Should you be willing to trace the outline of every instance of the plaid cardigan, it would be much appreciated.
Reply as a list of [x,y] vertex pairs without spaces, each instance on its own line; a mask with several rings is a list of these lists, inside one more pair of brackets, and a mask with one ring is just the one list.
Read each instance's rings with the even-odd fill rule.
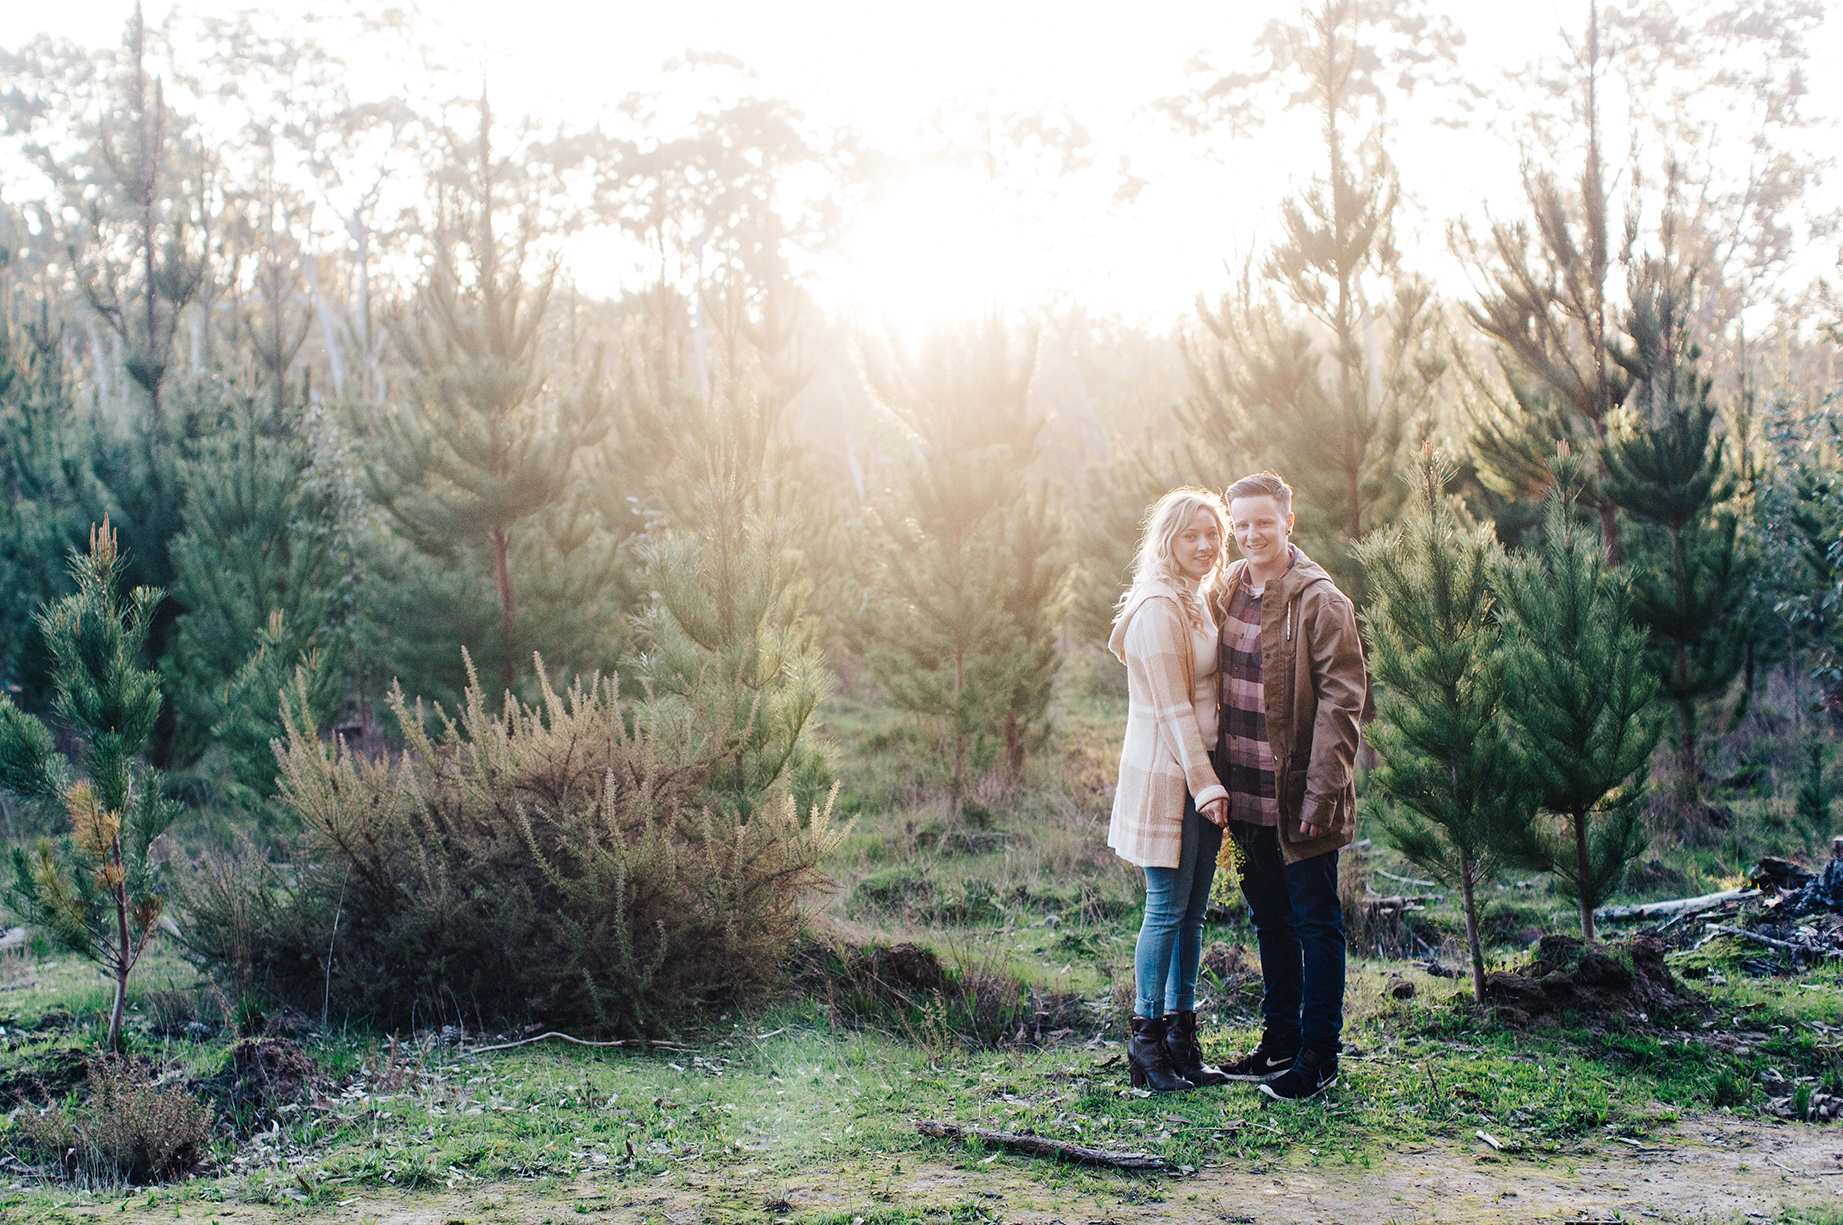
[[1107,844],[1134,865],[1175,868],[1180,860],[1183,813],[1187,794],[1200,806],[1226,794],[1208,758],[1217,734],[1217,688],[1218,646],[1215,626],[1206,609],[1202,628],[1189,625],[1177,590],[1165,581],[1149,580],[1136,586],[1114,626],[1108,647],[1128,668],[1129,708]]

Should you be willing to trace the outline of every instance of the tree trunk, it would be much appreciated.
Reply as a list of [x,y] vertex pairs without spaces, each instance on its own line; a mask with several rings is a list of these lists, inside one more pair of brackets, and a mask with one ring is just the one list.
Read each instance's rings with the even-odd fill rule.
[[1585,811],[1572,814],[1576,859],[1576,884],[1584,943],[1592,943],[1596,940],[1590,885],[1592,874],[1587,832],[1587,815]]
[[1700,801],[1700,771],[1697,747],[1697,734],[1693,699],[1683,698],[1678,701],[1681,732],[1680,751],[1685,777],[1686,794],[1693,801]]
[[[125,1010],[126,985],[132,965],[126,886],[118,875],[112,891],[117,913],[118,939],[115,962],[115,989],[107,1036],[108,1047],[117,1048]],[[118,833],[111,848],[114,869],[119,874],[122,867],[120,838]]]
[[964,758],[964,734],[962,724],[961,699],[964,682],[964,651],[956,651],[954,658],[954,684],[950,731],[952,736],[953,746],[950,791],[953,810],[956,815],[962,813],[962,774]]
[[1623,564],[1623,555],[1616,513],[1616,506],[1610,498],[1602,497],[1599,502],[1600,521],[1603,543],[1607,551],[1608,564],[1616,568]]
[[1468,947],[1472,965],[1473,992],[1475,1003],[1481,1004],[1485,1002],[1485,975],[1480,938],[1475,893],[1475,867],[1470,857],[1461,855],[1460,873]]
[[504,526],[493,528],[492,539],[494,549],[495,583],[501,609],[502,653],[501,679],[503,690],[511,691],[516,677],[514,642],[516,625],[515,594],[509,570],[509,529]]
[[1024,742],[1019,717],[1014,710],[1004,716],[1003,729],[1006,747],[1007,775],[1014,781],[1020,777],[1024,756]]

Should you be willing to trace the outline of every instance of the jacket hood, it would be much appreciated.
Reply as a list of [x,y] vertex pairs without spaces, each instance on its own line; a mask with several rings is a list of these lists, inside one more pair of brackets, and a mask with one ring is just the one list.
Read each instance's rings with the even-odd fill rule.
[[[1264,590],[1263,597],[1276,596],[1283,602],[1292,600],[1308,588],[1319,583],[1336,585],[1327,571],[1313,561],[1297,546],[1293,544],[1293,564],[1284,574],[1269,583]],[[1232,591],[1235,584],[1239,582],[1248,563],[1245,558],[1232,563],[1226,572],[1221,590]]]
[[1126,601],[1117,615],[1108,640],[1108,650],[1124,664],[1126,662],[1124,645],[1128,626],[1147,600],[1154,598],[1170,599],[1182,609],[1183,597],[1176,585],[1163,577],[1154,577],[1135,583],[1130,590]]

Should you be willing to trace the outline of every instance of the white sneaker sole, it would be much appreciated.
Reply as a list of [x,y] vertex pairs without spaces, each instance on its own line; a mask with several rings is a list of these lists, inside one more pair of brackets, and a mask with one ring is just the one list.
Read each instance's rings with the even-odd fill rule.
[[1323,1083],[1312,1093],[1299,1098],[1288,1098],[1275,1091],[1269,1083],[1262,1083],[1260,1087],[1263,1094],[1276,1101],[1308,1101],[1321,1095],[1331,1088],[1336,1086],[1338,1079],[1335,1075]]

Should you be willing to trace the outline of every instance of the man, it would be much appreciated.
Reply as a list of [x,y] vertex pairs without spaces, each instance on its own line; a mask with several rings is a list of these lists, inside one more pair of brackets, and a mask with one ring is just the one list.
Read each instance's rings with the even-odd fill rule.
[[1367,673],[1353,606],[1325,571],[1289,542],[1294,523],[1289,485],[1267,471],[1236,481],[1227,491],[1233,533],[1241,555],[1212,595],[1212,610],[1221,629],[1221,710],[1218,767],[1230,801],[1228,828],[1241,861],[1240,880],[1256,926],[1264,985],[1262,1038],[1255,1051],[1221,1069],[1230,1079],[1260,1082],[1263,1093],[1282,1101],[1312,1098],[1336,1083],[1347,956],[1337,884],[1338,851],[1355,836],[1353,765],[1368,697]]

